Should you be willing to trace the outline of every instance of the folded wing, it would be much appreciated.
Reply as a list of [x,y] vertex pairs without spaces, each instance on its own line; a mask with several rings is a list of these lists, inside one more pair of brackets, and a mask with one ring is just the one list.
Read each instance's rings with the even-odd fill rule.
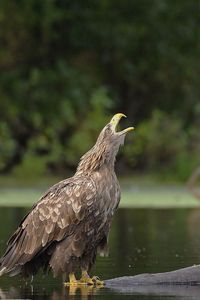
[[0,275],[7,273],[14,275],[21,272],[22,267],[27,263],[37,257],[47,249],[51,249],[52,245],[59,242],[68,236],[72,235],[80,223],[86,220],[87,216],[95,209],[95,197],[96,191],[92,182],[85,180],[71,178],[60,182],[49,189],[46,194],[45,194],[25,217],[14,234],[9,240],[7,249],[0,261]]

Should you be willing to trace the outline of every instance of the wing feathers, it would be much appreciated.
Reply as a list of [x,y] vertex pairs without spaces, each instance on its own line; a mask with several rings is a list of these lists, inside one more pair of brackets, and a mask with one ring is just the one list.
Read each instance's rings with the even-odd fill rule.
[[[61,182],[49,189],[49,190],[33,208],[31,212],[27,215],[21,223],[20,226],[10,239],[8,243],[8,248],[1,260],[0,273],[5,267],[7,272],[12,271],[13,273],[16,267],[16,272],[19,265],[23,265],[32,259],[45,248],[55,241],[62,241],[66,236],[71,236],[76,229],[78,224],[84,221],[84,220],[90,211],[90,206],[94,203],[95,195],[95,190],[93,184],[90,182],[78,180],[71,178],[70,180],[66,180]],[[76,243],[68,244],[73,249],[81,248],[77,239]]]

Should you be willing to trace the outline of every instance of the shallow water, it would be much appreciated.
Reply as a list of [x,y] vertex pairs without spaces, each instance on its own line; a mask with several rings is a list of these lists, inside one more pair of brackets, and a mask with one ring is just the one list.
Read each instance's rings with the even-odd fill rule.
[[[200,209],[167,209],[163,210],[155,209],[119,209],[116,215],[113,223],[109,241],[110,252],[108,257],[103,258],[99,257],[91,273],[99,276],[104,279],[149,272],[164,272],[200,263]],[[122,299],[128,295],[133,299],[159,299],[164,297],[167,299],[173,297],[179,299],[199,299],[200,291],[199,287],[141,287],[137,286],[126,288],[101,288],[97,289],[89,287],[84,287],[80,289],[65,288],[62,283],[62,278],[53,279],[51,275],[43,277],[41,274],[34,278],[33,283],[21,281],[19,277],[10,278],[4,277],[0,277],[0,299],[69,299],[94,299],[95,297],[103,299],[114,298]],[[5,248],[5,243],[9,236],[14,230],[22,217],[26,213],[27,209],[26,208],[0,208],[0,255]]]

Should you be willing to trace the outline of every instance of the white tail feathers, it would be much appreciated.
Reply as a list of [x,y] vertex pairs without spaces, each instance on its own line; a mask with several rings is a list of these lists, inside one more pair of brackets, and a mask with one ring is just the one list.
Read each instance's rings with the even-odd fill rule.
[[3,267],[0,271],[0,276],[1,276],[5,273],[6,269],[6,267]]

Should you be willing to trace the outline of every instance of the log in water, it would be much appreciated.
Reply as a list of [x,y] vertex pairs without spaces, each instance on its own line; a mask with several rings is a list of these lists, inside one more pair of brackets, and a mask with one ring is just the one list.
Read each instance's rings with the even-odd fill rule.
[[107,280],[105,282],[106,286],[122,286],[143,285],[199,285],[200,283],[200,265],[195,265],[193,266],[192,266],[176,270],[169,272],[151,274],[149,273],[141,274],[133,276],[125,276]]
[[105,280],[105,286],[120,294],[128,294],[163,295],[169,295],[184,296],[197,297],[200,293],[200,265],[195,265],[193,266],[184,268],[168,272],[151,274],[149,273],[132,276],[125,276],[112,279],[109,280]]

